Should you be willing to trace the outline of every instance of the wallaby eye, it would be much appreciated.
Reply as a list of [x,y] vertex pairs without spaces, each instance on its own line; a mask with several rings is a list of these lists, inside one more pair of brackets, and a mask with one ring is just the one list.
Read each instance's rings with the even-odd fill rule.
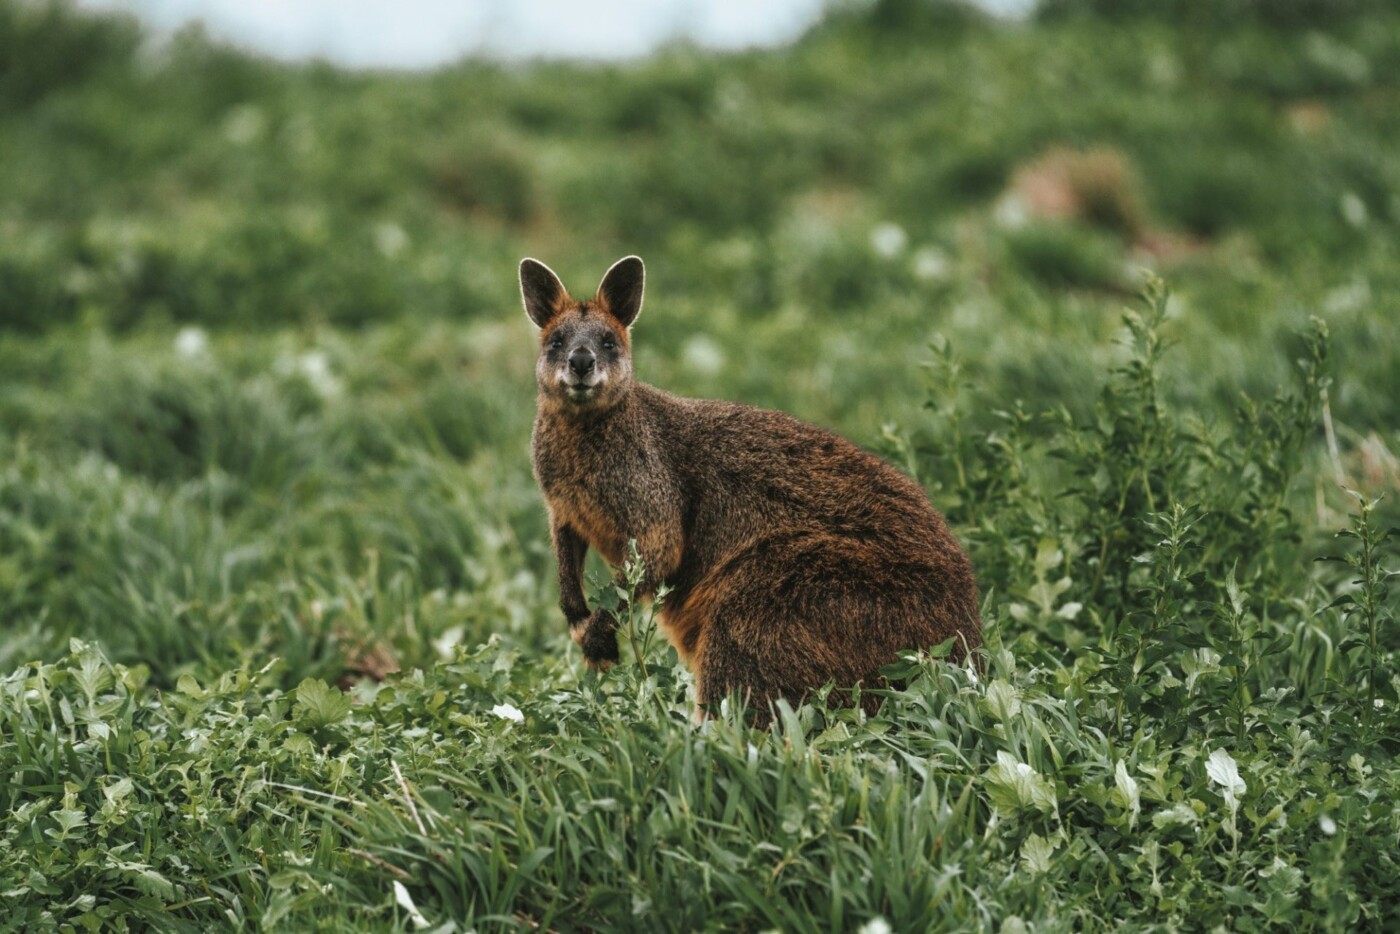
[[550,340],[549,345],[552,350],[557,350],[563,347],[564,342],[561,337],[556,336]]
[[611,350],[615,349],[616,345],[615,341],[611,338],[605,338],[602,343],[602,347],[607,350]]

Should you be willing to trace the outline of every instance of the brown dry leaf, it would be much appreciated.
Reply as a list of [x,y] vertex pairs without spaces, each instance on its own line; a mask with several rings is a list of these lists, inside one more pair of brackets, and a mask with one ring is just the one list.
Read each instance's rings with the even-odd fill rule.
[[1126,156],[1117,149],[1106,147],[1078,150],[1056,146],[1017,168],[1013,173],[1007,194],[1022,204],[1030,220],[1082,221],[1113,230],[1130,239],[1137,239],[1145,226],[1145,209],[1135,173]]
[[1331,110],[1324,104],[1317,101],[1303,101],[1290,105],[1285,112],[1286,118],[1291,128],[1300,135],[1313,136],[1321,134],[1330,127],[1332,120]]
[[377,682],[383,681],[388,675],[400,671],[400,666],[391,646],[382,641],[343,630],[336,629],[336,637],[345,647],[345,668],[338,680],[338,686],[347,690],[363,677]]

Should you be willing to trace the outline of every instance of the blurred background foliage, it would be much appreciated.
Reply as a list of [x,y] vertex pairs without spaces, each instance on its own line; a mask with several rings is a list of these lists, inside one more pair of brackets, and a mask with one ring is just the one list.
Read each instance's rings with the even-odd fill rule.
[[[0,928],[394,930],[465,918],[493,930],[1094,930],[1115,928],[1395,930],[1400,660],[1393,581],[1400,510],[1400,9],[1382,0],[1044,0],[1024,22],[944,0],[837,3],[790,47],[720,54],[677,43],[630,62],[481,61],[412,74],[276,63],[216,43],[195,27],[169,37],[61,2],[0,0],[0,775]],[[515,270],[522,255],[544,258],[582,295],[621,254],[647,260],[649,300],[635,332],[640,377],[672,391],[780,407],[887,455],[926,487],[973,555],[985,599],[986,665],[980,672],[911,660],[879,715],[805,704],[765,737],[730,712],[694,729],[688,676],[673,654],[587,676],[560,619],[544,511],[529,470],[535,336],[520,307]]]
[[426,73],[348,72],[325,63],[277,64],[209,40],[198,27],[158,39],[128,17],[80,10],[67,3],[0,0],[0,573],[1,665],[56,650],[71,633],[100,634],[116,654],[174,672],[243,653],[303,651],[332,668],[374,633],[420,662],[444,633],[475,641],[506,621],[525,642],[556,636],[543,516],[531,488],[526,447],[532,412],[532,333],[518,306],[515,266],[522,254],[545,258],[581,293],[622,253],[643,254],[651,277],[636,351],[641,377],[675,391],[781,407],[877,448],[920,433],[931,339],[949,339],[973,394],[968,427],[989,429],[1016,403],[1089,415],[1104,371],[1119,361],[1119,314],[1152,268],[1172,281],[1168,399],[1208,419],[1230,412],[1240,391],[1266,396],[1286,380],[1309,315],[1328,321],[1337,376],[1329,403],[1340,449],[1316,474],[1378,491],[1394,484],[1400,372],[1393,302],[1400,276],[1400,14],[1389,3],[1210,0],[1151,3],[1046,0],[1026,22],[1002,22],[966,4],[911,0],[836,5],[790,48],[719,54],[676,43],[645,59],[620,63],[468,61]]

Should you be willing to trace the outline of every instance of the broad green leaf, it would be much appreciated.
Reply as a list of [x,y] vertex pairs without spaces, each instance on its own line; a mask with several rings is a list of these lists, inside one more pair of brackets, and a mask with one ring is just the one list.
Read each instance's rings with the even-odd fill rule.
[[1199,822],[1200,817],[1196,810],[1187,802],[1179,802],[1170,808],[1155,812],[1152,818],[1153,827],[1159,830],[1175,826],[1193,826]]
[[74,674],[75,681],[86,696],[92,698],[112,684],[112,676],[104,659],[94,648],[83,652],[80,664]]
[[1037,834],[1031,834],[1023,843],[1021,849],[1021,860],[1026,871],[1034,875],[1042,874],[1049,871],[1052,858],[1056,848],[1054,844]]
[[986,691],[986,704],[991,715],[1001,722],[1005,722],[1016,716],[1021,711],[1021,705],[1016,688],[1004,680],[996,679],[988,684]]
[[990,803],[1000,812],[1010,815],[1030,808],[1047,814],[1056,808],[1056,798],[1054,787],[1030,765],[1019,761],[1006,751],[997,751],[997,763],[983,773]]
[[408,915],[415,928],[425,928],[430,926],[430,922],[421,914],[407,888],[399,880],[393,880],[392,885],[396,904],[403,909]]
[[103,794],[109,804],[117,804],[133,793],[134,786],[130,778],[125,777],[103,787]]
[[312,728],[324,727],[338,723],[347,716],[352,706],[352,701],[337,688],[329,685],[319,679],[308,678],[302,681],[296,689],[296,699],[295,718],[300,723]]
[[187,674],[182,674],[177,680],[176,687],[177,692],[181,694],[196,698],[200,698],[204,696],[205,692],[193,675]]
[[1228,801],[1234,802],[1247,791],[1246,783],[1239,773],[1236,761],[1223,749],[1216,749],[1207,760],[1206,771],[1210,780],[1221,787],[1224,794]]
[[61,829],[66,832],[87,824],[87,814],[81,810],[67,809],[57,809],[50,813]]

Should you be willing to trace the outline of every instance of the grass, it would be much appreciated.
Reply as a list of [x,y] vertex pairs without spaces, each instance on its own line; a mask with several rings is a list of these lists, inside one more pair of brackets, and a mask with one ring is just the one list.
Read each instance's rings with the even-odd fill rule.
[[[1368,16],[1271,27],[1267,6],[1202,33],[1160,18],[1053,16],[1014,29],[959,15],[930,24],[896,8],[833,14],[790,49],[718,57],[679,47],[628,65],[466,63],[427,75],[367,75],[263,63],[190,34],[150,47],[126,20],[0,1],[0,558],[0,925],[17,929],[832,930],[1190,928],[1386,929],[1395,923],[1400,674],[1394,648],[1400,350],[1384,304],[1399,280],[1397,31]],[[623,663],[602,677],[586,673],[558,615],[545,517],[528,471],[532,347],[512,275],[520,255],[540,255],[582,289],[618,254],[645,255],[653,282],[636,332],[639,374],[671,390],[775,406],[841,431],[920,479],[971,550],[985,596],[985,672],[909,657],[877,716],[807,703],[758,733],[735,707],[695,727],[688,675],[646,618],[633,620]],[[1059,176],[1085,210],[1039,212],[1036,199]]]

